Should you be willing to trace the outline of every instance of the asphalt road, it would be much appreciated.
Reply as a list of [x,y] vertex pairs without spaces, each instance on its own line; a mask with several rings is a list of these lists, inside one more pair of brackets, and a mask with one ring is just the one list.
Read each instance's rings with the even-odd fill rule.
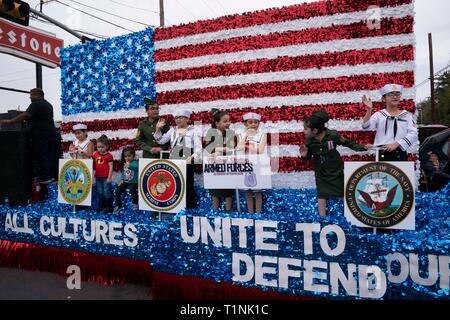
[[151,300],[152,298],[150,287],[130,284],[106,286],[92,282],[81,282],[81,289],[68,290],[66,283],[68,278],[52,273],[6,268],[0,267],[0,300]]

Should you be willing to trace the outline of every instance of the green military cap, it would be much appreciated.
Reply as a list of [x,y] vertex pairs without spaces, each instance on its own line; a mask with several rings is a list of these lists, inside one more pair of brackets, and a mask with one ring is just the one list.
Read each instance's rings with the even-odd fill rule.
[[328,122],[329,118],[329,116],[325,110],[321,109],[322,110],[318,110],[312,113],[311,117],[316,117],[320,119],[325,123]]

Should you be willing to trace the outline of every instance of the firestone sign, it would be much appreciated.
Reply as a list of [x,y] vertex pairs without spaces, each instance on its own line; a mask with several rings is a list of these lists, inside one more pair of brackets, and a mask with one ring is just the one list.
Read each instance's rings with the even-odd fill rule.
[[35,62],[40,63],[51,68],[56,68],[60,63],[60,48],[62,48],[64,44],[63,40],[58,38],[51,34],[39,29],[29,27],[25,27],[0,19],[0,52],[9,54]]

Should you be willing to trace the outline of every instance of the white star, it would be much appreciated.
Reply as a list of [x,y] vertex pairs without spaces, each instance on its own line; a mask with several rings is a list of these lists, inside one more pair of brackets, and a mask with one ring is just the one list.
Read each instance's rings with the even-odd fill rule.
[[65,56],[68,57],[70,56],[70,52],[68,51],[66,51]]
[[149,84],[148,81],[145,81],[144,83],[144,87],[148,87]]
[[71,95],[72,94],[70,90],[69,89],[67,93],[70,97]]
[[116,47],[116,43],[114,42],[112,42],[111,46],[112,48]]
[[139,61],[137,62],[136,62],[135,66],[136,64],[136,68],[140,68],[141,64]]
[[122,83],[124,82],[124,78],[119,78],[119,82]]
[[135,78],[137,82],[138,80],[138,83],[141,79],[141,77],[140,76],[136,76]]
[[132,57],[130,56],[129,57],[128,55],[127,60],[129,63],[132,59]]
[[144,38],[145,41],[149,41],[150,39],[148,35],[145,35]]
[[79,100],[78,96],[75,96],[74,101],[74,102],[78,102]]
[[84,62],[81,62],[80,64],[80,68],[84,68]]
[[116,88],[115,84],[113,84],[111,88],[113,90],[117,89]]
[[94,64],[96,67],[99,66],[100,62],[98,60],[94,62],[96,63]]
[[124,49],[122,47],[119,51],[120,54],[123,54],[124,53]]
[[96,50],[100,50],[102,48],[97,44],[95,48]]
[[102,81],[103,85],[105,85],[106,87],[107,83],[107,80],[106,79]]
[[131,102],[131,98],[127,98],[126,100],[126,104],[129,105]]
[[83,75],[85,74],[80,74],[80,79],[82,79],[83,80],[85,76]]
[[108,68],[106,67],[108,66],[103,66],[102,69],[105,73],[106,72]]
[[133,74],[132,73],[132,70],[131,69],[127,69],[127,70],[126,74],[129,75]]
[[122,69],[124,69],[125,66],[122,62],[120,65],[119,63],[119,68]]
[[98,78],[99,77],[99,73],[97,72],[94,74],[95,78]]
[[138,95],[140,95],[140,89],[136,89],[138,90],[135,90],[135,94]]
[[71,109],[72,109],[72,105],[73,104],[69,103],[68,108]]
[[92,60],[93,56],[92,58],[92,54],[89,54],[87,57],[88,60]]
[[75,69],[73,72],[72,70],[72,74],[76,76],[78,73],[77,69],[76,71]]
[[132,43],[132,39],[128,39],[127,42],[128,45],[130,46]]
[[92,73],[92,69],[90,68],[87,69],[88,73]]
[[98,86],[95,86],[93,89],[97,91],[99,90]]
[[103,93],[102,96],[102,98],[106,99],[108,95],[105,93]]
[[66,78],[66,82],[70,82],[70,78],[71,79],[68,75]]
[[127,88],[130,89],[131,89],[132,86],[131,83],[128,82],[126,85]]
[[144,60],[148,60],[149,58],[149,53],[148,55],[147,53],[143,55]]
[[85,102],[82,102],[81,105],[83,108],[87,105],[86,104]]
[[149,71],[150,71],[148,67],[145,67],[143,71],[145,72],[143,73],[149,73]]
[[82,46],[79,51],[81,53],[85,52],[84,51],[84,48]]
[[119,94],[122,99],[124,96],[124,92],[122,91],[120,91]]
[[88,96],[88,100],[92,100],[92,95],[89,94]]
[[115,105],[116,104],[116,100],[114,98],[111,102],[111,105]]
[[91,87],[92,86],[92,82],[90,81],[88,81],[87,84],[88,87]]
[[139,44],[137,44],[136,47],[137,50],[139,50],[143,47]]
[[78,84],[76,83],[75,82],[73,86],[75,87],[73,88],[78,88]]
[[94,105],[97,107],[100,105],[99,101],[95,101]]
[[80,88],[80,93],[83,94],[84,94],[85,90],[85,88]]
[[102,55],[104,56],[102,57],[107,57],[108,55],[106,51],[103,51]]

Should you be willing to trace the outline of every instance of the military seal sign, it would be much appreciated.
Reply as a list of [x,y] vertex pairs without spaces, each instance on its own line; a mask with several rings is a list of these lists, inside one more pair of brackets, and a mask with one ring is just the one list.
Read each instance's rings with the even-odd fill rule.
[[65,162],[60,171],[59,176],[58,186],[62,197],[67,203],[76,205],[82,203],[88,196],[91,190],[92,186],[92,177],[89,169],[86,164],[82,161],[75,159]]
[[365,225],[372,227],[391,227],[399,223],[406,218],[411,211],[414,205],[414,190],[413,185],[408,177],[401,169],[390,163],[380,162],[376,162],[363,165],[353,172],[347,180],[345,188],[345,199],[347,206],[354,217]]
[[184,195],[185,189],[183,174],[176,165],[169,161],[165,160],[158,160],[150,163],[142,170],[139,181],[140,191],[144,200],[150,207],[156,211],[168,211],[178,206]]

